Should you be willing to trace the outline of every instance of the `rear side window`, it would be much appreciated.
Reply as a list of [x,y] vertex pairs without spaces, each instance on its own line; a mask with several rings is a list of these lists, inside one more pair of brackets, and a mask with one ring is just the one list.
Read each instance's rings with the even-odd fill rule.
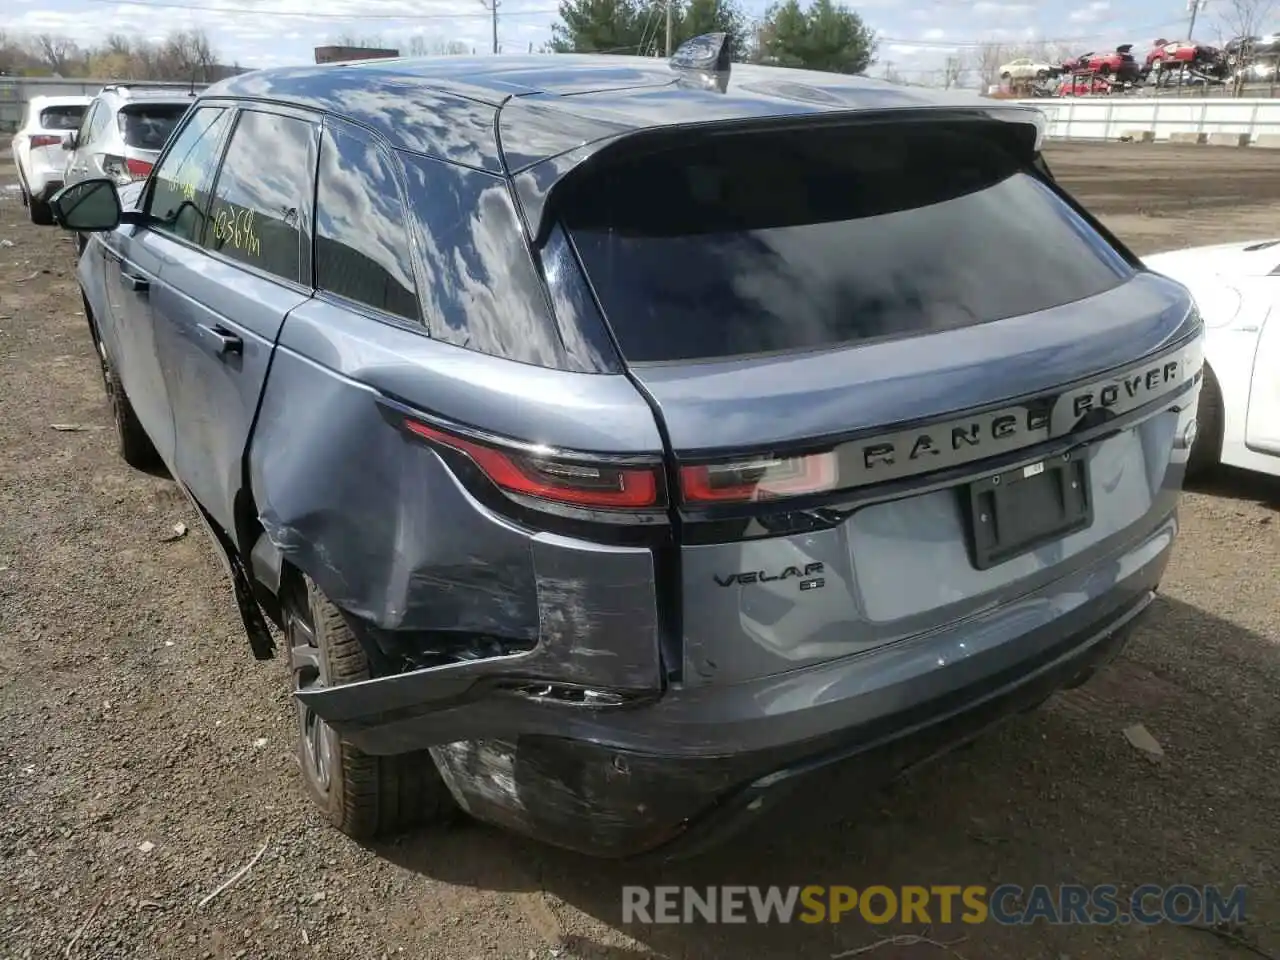
[[679,361],[830,347],[872,339],[938,331],[1027,314],[1099,294],[1132,276],[1129,264],[1002,143],[999,121],[974,121],[727,135],[614,163],[574,189],[561,213],[625,357],[632,362]]
[[254,266],[289,281],[300,281],[302,215],[309,209],[308,199],[313,185],[315,157],[314,125],[306,120],[255,111],[243,111],[234,129],[214,190],[204,242],[206,247],[239,262]]
[[389,152],[365,139],[363,135],[346,132],[342,127],[326,126],[323,136],[317,191],[315,265],[316,287],[391,314],[415,320],[420,318],[412,271],[406,213]]
[[176,135],[176,140],[155,172],[149,209],[154,228],[189,242],[198,242],[203,233],[211,183],[216,170],[226,129],[233,113],[221,107],[202,107],[195,110],[190,119]]
[[67,131],[77,130],[84,115],[86,107],[82,105],[61,105],[43,108],[40,113],[38,121],[40,129],[46,130]]
[[175,127],[188,108],[186,104],[125,105],[117,114],[117,124],[124,143],[131,148],[153,151],[161,150]]

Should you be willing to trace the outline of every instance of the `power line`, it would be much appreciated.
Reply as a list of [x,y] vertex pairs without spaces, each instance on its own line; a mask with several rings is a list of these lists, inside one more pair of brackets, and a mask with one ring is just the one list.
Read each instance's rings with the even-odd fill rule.
[[[84,0],[84,2],[109,4],[113,6],[130,6],[142,8],[171,9],[213,13],[243,13],[311,19],[386,21],[451,20],[460,19],[491,18],[492,13],[416,14],[345,14],[290,11],[250,7],[214,6],[133,0]],[[505,13],[507,17],[558,15],[559,9],[548,8],[535,10],[524,10]]]

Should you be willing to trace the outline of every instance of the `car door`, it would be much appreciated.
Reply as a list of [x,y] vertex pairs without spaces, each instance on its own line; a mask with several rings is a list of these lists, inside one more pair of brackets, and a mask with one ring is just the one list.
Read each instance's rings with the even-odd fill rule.
[[311,296],[311,222],[319,132],[318,121],[300,112],[247,106],[239,109],[212,191],[212,198],[200,245],[165,239],[158,241],[164,267],[152,297],[159,352],[167,380],[177,436],[176,475],[216,522],[238,543],[233,502],[242,485],[243,458],[274,346],[285,316]]
[[104,236],[100,251],[104,259],[106,296],[111,320],[101,331],[109,355],[125,387],[136,414],[163,461],[172,470],[175,464],[174,427],[167,382],[163,374],[152,299],[170,246],[196,243],[202,233],[209,192],[233,111],[222,105],[197,108],[176,136],[150,181],[143,204],[147,212],[146,225],[138,227],[124,226]]
[[1270,293],[1267,312],[1261,319],[1261,326],[1253,361],[1246,418],[1245,443],[1251,451],[1280,457],[1280,320],[1277,316],[1276,301],[1280,284],[1280,276],[1257,278],[1258,285],[1267,285]]

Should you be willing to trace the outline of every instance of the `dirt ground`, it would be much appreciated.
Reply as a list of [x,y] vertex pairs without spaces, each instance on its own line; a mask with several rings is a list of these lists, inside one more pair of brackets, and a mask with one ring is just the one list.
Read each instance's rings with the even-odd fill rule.
[[[172,483],[127,469],[113,451],[111,428],[74,281],[72,243],[57,230],[28,224],[9,168],[0,168],[0,854],[0,958],[369,958],[595,958],[818,958],[871,945],[902,930],[848,922],[836,926],[622,926],[621,884],[885,884],[1186,883],[1248,886],[1248,920],[1240,936],[1280,957],[1280,522],[1280,484],[1236,475],[1185,496],[1183,535],[1159,603],[1124,656],[1091,683],[881,792],[811,798],[836,825],[818,827],[807,816],[770,821],[727,849],[663,870],[591,861],[470,824],[363,849],[321,823],[304,798],[292,757],[292,728],[285,665],[251,660],[219,567]],[[1051,148],[1055,172],[1138,251],[1280,234],[1280,152],[1128,145]],[[1062,960],[1246,957],[1242,946],[1187,927],[1049,926],[933,928],[932,939],[968,938],[953,947],[885,945],[859,955],[877,959]],[[1143,723],[1165,749],[1159,761],[1133,748],[1121,731]],[[201,909],[197,904],[265,846],[265,853],[241,880]],[[170,539],[179,521],[193,533]]]

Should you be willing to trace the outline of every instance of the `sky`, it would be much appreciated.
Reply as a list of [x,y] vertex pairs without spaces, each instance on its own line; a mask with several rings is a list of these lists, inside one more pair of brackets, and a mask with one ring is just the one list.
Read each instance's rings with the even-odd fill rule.
[[[483,0],[139,0],[130,4],[111,0],[6,0],[5,30],[15,33],[56,33],[90,45],[110,31],[159,39],[172,29],[203,28],[222,60],[251,68],[313,62],[312,48],[342,36],[379,37],[391,46],[405,47],[413,35],[429,41],[459,41],[483,54],[491,49],[491,19]],[[1158,37],[1173,39],[1186,35],[1189,0],[969,0],[864,0],[849,4],[881,38],[877,64],[868,73],[881,76],[888,69],[909,82],[931,82],[949,56],[969,53],[985,42],[1055,41],[1077,53],[1132,42],[1142,52]],[[525,53],[548,41],[559,0],[499,0],[499,39],[502,53]],[[1219,29],[1230,36],[1222,15],[1232,0],[1210,0],[1198,16],[1195,37],[1213,42]],[[744,7],[751,16],[761,15],[768,0],[746,0]]]

